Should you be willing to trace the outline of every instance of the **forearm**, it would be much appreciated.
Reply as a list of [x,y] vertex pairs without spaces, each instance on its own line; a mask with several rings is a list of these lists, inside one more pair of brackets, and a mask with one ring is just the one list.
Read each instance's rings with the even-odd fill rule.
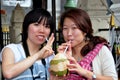
[[[96,75],[96,79],[94,80],[112,80],[114,79],[110,76],[106,76],[94,74]],[[93,80],[93,77],[92,77],[94,73],[90,71],[86,70],[86,74],[82,75],[85,77],[90,80]]]
[[[34,64],[34,63],[38,58],[38,54],[34,54],[34,55],[27,58],[22,61],[18,62],[19,63],[5,65],[3,63],[2,69],[3,67],[2,71],[3,69],[3,74],[5,78],[9,78],[9,79],[18,75],[23,72],[27,69],[32,65]],[[6,67],[5,68],[5,66],[6,66]]]

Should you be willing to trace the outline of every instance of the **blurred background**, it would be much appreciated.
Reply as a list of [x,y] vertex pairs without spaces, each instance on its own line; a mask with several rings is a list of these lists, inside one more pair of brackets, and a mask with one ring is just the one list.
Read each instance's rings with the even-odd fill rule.
[[[120,76],[120,0],[0,0],[0,22],[1,23],[0,28],[0,51],[6,45],[10,43],[19,43],[21,40],[21,36],[22,24],[25,14],[32,9],[41,8],[47,9],[51,14],[54,18],[55,24],[56,29],[54,30],[55,36],[56,37],[55,42],[53,48],[55,51],[56,53],[57,46],[62,43],[63,39],[62,38],[61,32],[59,24],[59,18],[62,12],[63,12],[67,9],[76,7],[79,8],[83,9],[88,12],[92,21],[94,31],[94,35],[98,35],[103,37],[107,39],[109,43],[116,65],[116,69],[118,73],[119,78]],[[2,75],[0,75],[1,80],[2,80]]]

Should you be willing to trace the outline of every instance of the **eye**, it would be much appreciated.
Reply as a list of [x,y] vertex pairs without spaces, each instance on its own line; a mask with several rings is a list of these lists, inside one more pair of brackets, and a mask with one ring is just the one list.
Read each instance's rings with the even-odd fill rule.
[[73,31],[74,30],[79,28],[76,26],[72,26]]
[[63,30],[66,30],[67,28],[67,26],[63,26]]
[[50,28],[50,25],[43,25],[47,28]]
[[39,26],[39,24],[38,23],[34,23],[35,26]]
[[77,25],[76,24],[72,24],[71,27],[73,29],[78,29]]
[[66,30],[68,28],[63,28],[63,30]]

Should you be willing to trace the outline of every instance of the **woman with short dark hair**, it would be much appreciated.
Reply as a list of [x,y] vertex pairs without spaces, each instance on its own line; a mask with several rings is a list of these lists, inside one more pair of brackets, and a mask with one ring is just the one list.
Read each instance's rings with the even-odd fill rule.
[[[52,45],[54,41],[54,34],[52,33],[54,29],[52,17],[49,12],[44,9],[35,9],[33,10],[32,10],[27,14],[26,15],[23,22],[22,33],[22,42],[17,44],[12,43],[8,45],[3,48],[1,54],[0,53],[0,58],[2,62],[2,72],[5,79],[14,80],[47,80],[48,77],[49,79],[49,71],[48,73],[49,63],[52,58],[53,58],[53,54]],[[46,42],[47,39],[47,43]],[[45,42],[46,44],[44,44]]]

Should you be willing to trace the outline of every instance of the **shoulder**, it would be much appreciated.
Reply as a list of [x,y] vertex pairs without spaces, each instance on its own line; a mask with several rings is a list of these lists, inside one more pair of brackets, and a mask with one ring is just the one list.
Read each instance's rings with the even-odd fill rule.
[[5,54],[5,53],[11,55],[9,54],[13,54],[15,57],[19,58],[17,57],[23,55],[20,53],[23,53],[23,51],[21,43],[17,44],[12,43],[7,45],[2,49],[2,50],[0,54],[0,59],[2,59],[2,55]]
[[9,44],[3,47],[5,48],[1,49],[4,50],[6,48],[12,48],[10,49],[15,48],[18,46],[18,47],[21,46],[21,43],[18,44],[12,43],[10,44]]
[[95,56],[94,63],[95,61],[98,65],[99,62],[99,66],[101,63],[102,65],[106,63],[107,63],[107,64],[111,62],[112,63],[114,63],[114,59],[112,53],[108,47],[104,45],[103,45],[99,51],[97,56],[96,54],[96,58]]
[[108,47],[104,45],[103,45],[98,54],[95,58],[93,62],[93,67],[97,74],[103,74],[109,76],[107,75],[114,77],[112,78],[117,78],[116,70],[115,67],[115,63],[113,58],[112,53]]
[[5,50],[12,50],[13,52],[17,50],[17,48],[21,48],[21,44],[16,44],[13,43],[9,44],[5,46],[4,47],[1,52],[1,53]]
[[101,56],[106,56],[104,55],[108,56],[112,56],[112,54],[110,50],[107,46],[103,45],[100,50],[98,55]]
[[107,46],[103,45],[101,49],[102,50],[109,50],[110,52],[110,50]]
[[11,43],[12,44],[9,44],[3,47],[2,51],[0,52],[3,53],[3,51],[10,49],[11,49],[11,50],[15,48],[15,44]]
[[110,62],[114,64],[114,59],[112,53],[108,47],[104,45],[103,45],[100,50],[98,54],[95,58],[95,60],[101,61],[100,62],[101,64],[105,64],[106,61],[106,63],[110,63]]

